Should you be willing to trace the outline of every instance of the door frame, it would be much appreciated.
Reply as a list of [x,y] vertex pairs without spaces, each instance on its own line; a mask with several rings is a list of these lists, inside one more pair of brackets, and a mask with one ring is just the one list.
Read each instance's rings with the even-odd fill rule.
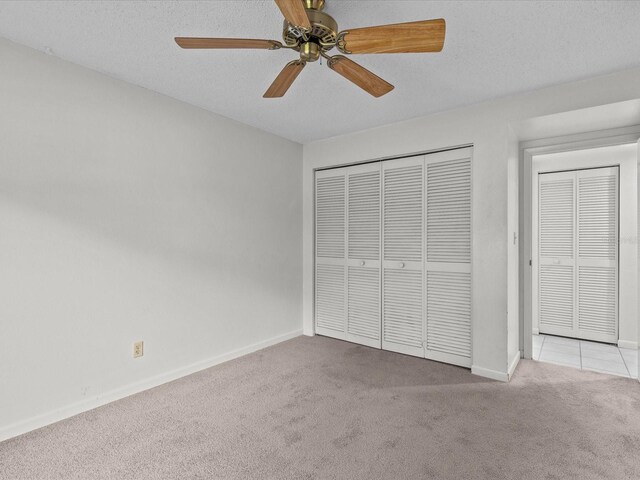
[[640,140],[640,124],[635,126],[597,131],[565,136],[541,139],[521,142],[519,147],[520,165],[519,179],[520,215],[519,235],[524,241],[520,243],[520,296],[521,300],[520,311],[520,349],[526,359],[532,359],[532,312],[532,287],[533,283],[532,252],[533,217],[532,213],[533,187],[533,157],[537,155],[556,153],[602,147],[636,143]]

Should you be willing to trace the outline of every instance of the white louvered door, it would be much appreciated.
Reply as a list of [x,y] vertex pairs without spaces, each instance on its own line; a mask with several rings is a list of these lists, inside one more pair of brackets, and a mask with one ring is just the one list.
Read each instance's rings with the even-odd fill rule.
[[544,173],[539,175],[538,230],[538,316],[540,332],[614,343],[618,341],[618,167],[611,167],[565,172]]
[[316,333],[373,347],[470,367],[472,354],[471,295],[471,147],[428,155],[316,172],[316,243],[315,313]]
[[347,184],[346,173],[344,169],[316,172],[316,236],[315,247],[316,251],[315,264],[315,333],[341,339],[346,339],[346,193]]
[[616,343],[618,339],[618,182],[618,167],[612,167],[577,171],[577,257],[578,261],[577,272],[577,329],[579,338]]
[[425,159],[426,276],[426,333],[425,354],[427,358],[467,367],[471,366],[471,155],[471,149],[467,148],[427,155]]
[[347,168],[347,293],[347,327],[346,336],[347,340],[381,349],[381,273],[380,269],[381,243],[380,227],[381,223],[381,167],[380,162]]
[[538,252],[538,313],[540,333],[545,333],[569,336],[577,335],[574,328],[575,322],[574,308],[575,302],[575,223],[575,171],[539,174],[538,217]]
[[424,357],[423,341],[424,337],[423,274],[423,231],[424,157],[411,158],[387,161],[382,164],[383,199],[382,226],[383,237],[382,314],[382,349]]

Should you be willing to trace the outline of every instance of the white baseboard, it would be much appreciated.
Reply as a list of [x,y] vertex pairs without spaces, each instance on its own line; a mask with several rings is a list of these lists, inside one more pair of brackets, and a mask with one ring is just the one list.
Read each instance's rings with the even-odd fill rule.
[[302,335],[302,329],[294,331],[265,340],[227,353],[204,360],[149,378],[109,391],[85,400],[21,421],[0,428],[0,441],[8,439],[51,424],[126,397],[211,367]]
[[522,356],[521,352],[518,350],[515,354],[511,361],[510,360],[508,371],[508,377],[509,381],[511,379],[520,360]]
[[477,366],[472,366],[471,369],[472,374],[499,381],[505,382],[509,382],[509,377],[507,372],[501,372]]
[[630,349],[638,349],[638,342],[623,340],[619,340],[618,342],[618,346],[619,348]]
[[534,327],[533,329],[532,327],[532,334],[537,335],[539,335],[540,334],[539,329]]

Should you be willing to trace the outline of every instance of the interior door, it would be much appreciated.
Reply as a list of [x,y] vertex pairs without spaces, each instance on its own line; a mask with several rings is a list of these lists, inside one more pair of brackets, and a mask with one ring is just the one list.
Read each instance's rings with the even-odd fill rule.
[[346,339],[346,173],[345,169],[316,171],[316,206],[315,219],[316,223],[315,256],[315,333],[341,339]]
[[426,221],[426,334],[425,357],[467,367],[471,366],[471,200],[471,147],[427,155],[425,159],[426,191],[425,197]]
[[424,156],[383,162],[382,167],[383,195],[382,230],[383,234],[382,317],[382,349],[424,357],[424,315],[423,296],[424,288],[423,247],[424,217],[423,213],[424,177]]
[[540,332],[598,341],[616,343],[618,338],[618,166],[565,172],[544,173],[539,175],[539,226],[538,311]]
[[374,163],[347,168],[347,308],[347,323],[346,340],[381,349],[381,273],[380,269],[381,245],[380,227],[381,223],[381,163]]

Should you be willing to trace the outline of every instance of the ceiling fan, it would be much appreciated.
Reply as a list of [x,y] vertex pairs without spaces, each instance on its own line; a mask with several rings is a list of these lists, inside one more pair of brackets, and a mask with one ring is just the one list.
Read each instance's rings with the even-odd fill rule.
[[261,49],[276,50],[284,47],[299,52],[299,58],[287,64],[264,94],[264,98],[276,98],[284,95],[308,62],[314,62],[321,58],[327,59],[327,66],[375,97],[379,97],[393,90],[394,86],[355,62],[343,55],[330,56],[327,52],[336,47],[344,54],[409,53],[440,52],[443,48],[445,35],[445,19],[438,19],[386,25],[339,31],[337,23],[331,16],[322,11],[326,0],[274,0],[285,18],[283,32],[283,41],[254,39],[176,37],[175,41],[181,47],[187,49]]

